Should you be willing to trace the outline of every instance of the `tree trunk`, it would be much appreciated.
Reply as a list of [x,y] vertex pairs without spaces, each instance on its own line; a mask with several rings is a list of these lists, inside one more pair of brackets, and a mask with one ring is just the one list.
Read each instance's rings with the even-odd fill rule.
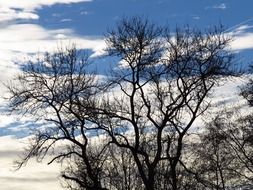
[[154,190],[155,188],[155,175],[154,168],[149,168],[148,179],[145,185],[145,190]]
[[178,181],[177,180],[176,165],[176,163],[171,166],[171,171],[172,185],[172,190],[177,190],[178,187],[177,186]]

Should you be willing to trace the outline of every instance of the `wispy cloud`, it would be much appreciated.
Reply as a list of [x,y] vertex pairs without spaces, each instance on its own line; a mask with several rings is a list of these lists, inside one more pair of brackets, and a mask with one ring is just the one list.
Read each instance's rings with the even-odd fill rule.
[[227,8],[226,4],[225,3],[221,3],[223,4],[215,5],[211,8],[218,9],[222,9],[223,10]]
[[191,17],[195,20],[199,20],[201,18],[198,16],[193,16]]
[[227,9],[227,5],[224,3],[220,3],[222,4],[217,4],[212,6],[208,6],[204,9],[218,9],[223,10]]
[[61,3],[63,4],[76,3],[93,1],[91,0],[21,0],[23,1],[17,0],[8,0],[4,1],[0,1],[0,22],[4,22],[13,20],[22,19],[34,19],[39,19],[39,15],[36,12],[36,10],[41,8],[44,6],[52,6],[52,5]]
[[4,22],[13,20],[22,19],[31,19],[29,20],[39,19],[39,15],[36,14],[32,12],[23,11],[19,10],[12,9],[8,7],[4,7],[0,8],[0,22]]
[[88,15],[90,13],[87,11],[82,11],[81,10],[80,15]]
[[246,31],[252,29],[253,27],[252,25],[240,25],[239,27],[235,28],[234,33],[237,34],[245,33]]

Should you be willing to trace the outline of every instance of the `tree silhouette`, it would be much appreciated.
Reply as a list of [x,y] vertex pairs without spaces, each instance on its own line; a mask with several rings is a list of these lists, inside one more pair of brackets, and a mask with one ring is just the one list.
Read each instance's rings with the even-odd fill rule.
[[210,104],[206,99],[214,86],[218,85],[223,76],[231,74],[229,68],[232,60],[232,56],[228,49],[230,40],[217,28],[203,32],[191,28],[176,29],[175,33],[170,33],[168,29],[159,27],[140,17],[122,19],[114,29],[108,32],[106,39],[108,56],[116,56],[121,60],[116,68],[111,71],[107,79],[100,80],[95,73],[87,73],[86,68],[88,59],[80,55],[74,47],[52,54],[46,54],[43,60],[39,60],[35,63],[31,62],[27,68],[22,74],[16,77],[20,85],[9,86],[11,108],[22,113],[31,114],[40,119],[44,119],[50,125],[43,130],[39,130],[20,164],[24,163],[33,156],[42,158],[58,145],[61,151],[55,151],[54,157],[51,162],[58,160],[73,160],[63,174],[64,178],[75,182],[75,186],[70,184],[70,188],[89,189],[170,189],[175,190],[193,187],[187,179],[188,167],[188,161],[184,157],[187,151],[187,144],[185,137],[190,134],[190,130],[195,120],[207,110]]

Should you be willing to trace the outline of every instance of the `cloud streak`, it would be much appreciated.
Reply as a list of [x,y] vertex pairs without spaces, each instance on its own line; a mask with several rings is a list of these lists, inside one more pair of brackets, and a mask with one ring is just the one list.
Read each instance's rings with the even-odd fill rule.
[[17,9],[21,9],[29,11],[35,11],[35,10],[40,8],[43,6],[51,6],[55,4],[68,4],[72,3],[89,2],[93,0],[21,0],[23,1],[17,0],[9,0],[7,1],[1,1],[0,3],[1,7],[5,7]]
[[71,42],[76,43],[79,48],[83,48],[90,49],[97,51],[104,47],[104,41],[98,38],[94,39],[87,37],[76,35],[73,30],[67,28],[51,30],[46,29],[41,26],[34,24],[14,24],[16,25],[11,25],[0,30],[0,47],[5,50],[14,51],[14,53],[20,52],[23,53],[35,53],[41,50],[51,51],[56,49],[57,45],[57,42],[65,43],[69,44]]

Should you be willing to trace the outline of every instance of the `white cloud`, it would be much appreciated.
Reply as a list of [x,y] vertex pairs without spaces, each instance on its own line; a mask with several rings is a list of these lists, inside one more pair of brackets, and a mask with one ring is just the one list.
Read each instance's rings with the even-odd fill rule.
[[232,49],[236,50],[240,50],[251,49],[253,48],[253,33],[245,33],[234,37],[234,39],[231,44]]
[[232,36],[233,40],[230,45],[231,45],[231,48],[236,51],[241,51],[247,49],[253,49],[253,32],[252,32],[249,30],[253,28],[253,26],[249,25],[240,25],[234,29],[230,32],[226,33],[230,36]]

